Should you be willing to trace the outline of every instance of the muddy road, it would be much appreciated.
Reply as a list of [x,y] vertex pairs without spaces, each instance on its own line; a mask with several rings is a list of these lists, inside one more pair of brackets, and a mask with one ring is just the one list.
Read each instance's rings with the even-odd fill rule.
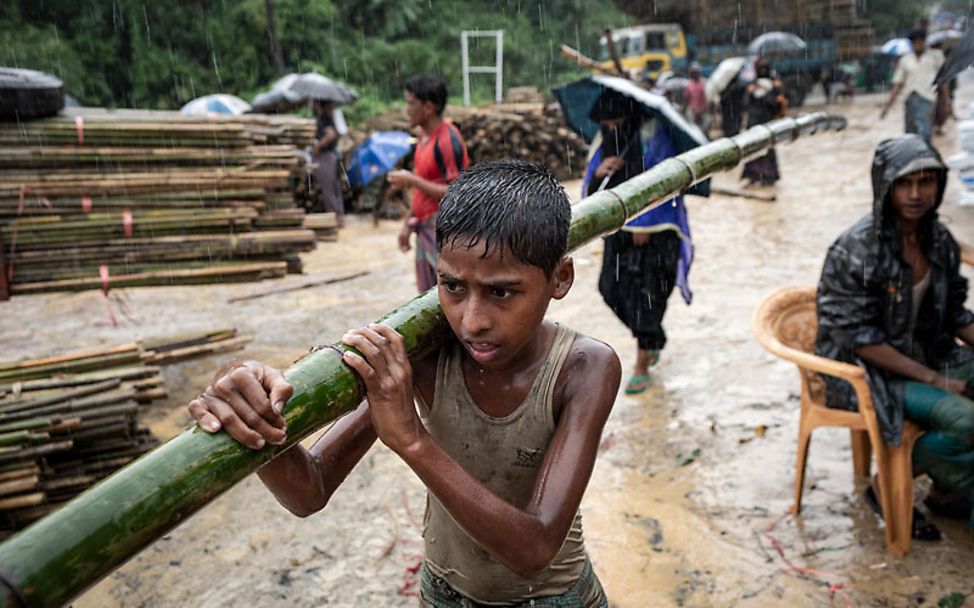
[[[862,484],[853,479],[848,432],[826,429],[815,432],[810,455],[804,507],[801,517],[786,517],[792,496],[797,430],[798,376],[794,367],[765,353],[754,340],[750,321],[764,295],[783,285],[815,285],[827,245],[870,208],[869,162],[877,141],[901,132],[902,114],[878,121],[880,96],[866,96],[831,107],[851,119],[846,132],[811,137],[778,149],[782,178],[773,203],[717,195],[688,201],[697,253],[690,280],[696,297],[689,307],[674,293],[666,319],[669,341],[650,391],[633,398],[620,393],[606,430],[598,463],[582,506],[589,552],[613,606],[898,606],[934,605],[948,593],[974,594],[974,535],[960,523],[936,518],[946,537],[940,543],[916,543],[905,560],[886,556],[882,528],[862,498]],[[290,516],[252,476],[79,598],[76,608],[191,606],[414,606],[424,490],[413,474],[386,449],[378,445],[367,455],[324,511],[304,520]],[[129,290],[125,293],[137,321],[109,327],[98,293],[21,297],[0,306],[3,358],[40,355],[135,338],[229,325],[256,336],[244,355],[285,366],[315,344],[335,341],[347,328],[370,322],[414,294],[411,259],[395,249],[397,223],[372,224],[353,217],[337,243],[326,243],[306,258],[306,271],[315,278],[369,271],[368,275],[339,284],[230,304],[227,299],[308,280],[293,276],[275,283]],[[602,302],[596,289],[602,246],[598,241],[576,253],[576,284],[566,300],[552,304],[551,316],[614,346],[628,371],[636,352],[633,339]],[[147,411],[147,421],[159,436],[170,437],[189,423],[181,406],[205,386],[220,357],[170,367],[166,372],[170,400]],[[941,214],[957,238],[974,242],[974,208],[955,205],[960,192],[954,175]],[[952,123],[937,144],[947,157],[956,150]],[[737,172],[716,177],[716,184],[738,188]],[[962,88],[957,113],[965,110],[970,86]]]

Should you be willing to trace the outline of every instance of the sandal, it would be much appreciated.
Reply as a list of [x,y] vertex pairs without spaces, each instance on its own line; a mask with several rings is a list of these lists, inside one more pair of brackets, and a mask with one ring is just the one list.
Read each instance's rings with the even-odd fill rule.
[[652,383],[652,377],[648,376],[632,376],[629,380],[625,389],[625,394],[638,394],[647,390]]
[[[914,507],[913,511],[911,533],[911,538],[915,540],[932,541],[936,541],[941,540],[942,535],[939,529],[925,517],[923,513]],[[865,492],[865,499],[867,503],[880,518],[883,518],[882,510],[875,492],[870,485]]]

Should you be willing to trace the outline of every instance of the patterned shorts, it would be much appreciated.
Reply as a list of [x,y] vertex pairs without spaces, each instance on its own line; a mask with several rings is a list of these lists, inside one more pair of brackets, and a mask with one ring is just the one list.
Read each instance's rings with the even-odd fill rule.
[[[526,602],[506,605],[518,608],[608,608],[607,598],[601,585],[592,568],[590,561],[586,559],[581,575],[573,587],[563,594],[533,598]],[[491,606],[476,602],[456,591],[444,579],[434,574],[425,562],[420,573],[420,607],[425,608],[491,608]]]

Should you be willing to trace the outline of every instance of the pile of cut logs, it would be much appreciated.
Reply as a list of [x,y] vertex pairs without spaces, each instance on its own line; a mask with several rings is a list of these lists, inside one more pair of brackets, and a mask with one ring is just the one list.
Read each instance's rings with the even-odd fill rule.
[[138,411],[147,404],[166,397],[160,366],[192,358],[241,348],[250,338],[229,329],[138,342],[77,352],[48,358],[0,363],[0,538],[5,537],[56,508],[100,479],[110,474],[156,445],[157,440],[137,422]]
[[[584,140],[568,127],[558,104],[529,103],[509,103],[473,108],[450,105],[447,111],[449,119],[460,129],[472,164],[489,160],[516,159],[542,164],[560,180],[580,178],[584,173],[587,145]],[[368,126],[375,130],[409,130],[404,118],[397,114],[375,118]]]
[[198,119],[165,112],[132,111],[112,112],[79,110],[79,115],[0,126],[0,258],[10,294],[125,286],[235,281],[276,277],[301,268],[297,253],[315,248],[315,234],[303,228],[303,211],[295,206],[292,188],[307,173],[296,147],[313,139],[314,122],[296,117],[245,116],[232,119]]
[[544,165],[557,179],[564,180],[582,177],[588,144],[567,126],[557,104],[523,103],[512,103],[457,113],[455,119],[465,140],[472,163],[502,159],[516,159]]

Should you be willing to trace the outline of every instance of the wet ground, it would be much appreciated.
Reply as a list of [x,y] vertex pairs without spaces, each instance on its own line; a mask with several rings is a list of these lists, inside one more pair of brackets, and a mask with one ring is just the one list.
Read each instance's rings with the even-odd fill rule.
[[[756,344],[751,327],[752,312],[766,294],[784,285],[814,285],[829,242],[870,208],[869,162],[876,142],[901,131],[902,115],[896,112],[880,123],[877,95],[831,107],[851,119],[847,132],[810,137],[779,149],[782,179],[774,203],[718,195],[688,201],[697,253],[691,276],[696,299],[689,308],[674,294],[665,320],[670,339],[651,390],[635,398],[620,394],[606,430],[597,467],[582,505],[588,549],[613,606],[934,606],[950,594],[974,595],[974,535],[959,523],[936,518],[946,537],[940,543],[916,543],[905,560],[886,556],[882,526],[861,498],[862,482],[854,480],[847,431],[817,430],[812,443],[803,513],[789,518],[796,446],[798,377],[794,367],[775,359]],[[418,523],[423,511],[423,487],[387,449],[375,447],[360,464],[324,511],[306,519],[291,517],[252,476],[93,588],[75,603],[78,608],[192,606],[415,606],[415,572],[422,550]],[[1,357],[34,356],[146,336],[231,325],[257,337],[244,354],[285,366],[313,344],[335,341],[347,328],[369,322],[413,295],[411,260],[394,247],[398,224],[351,220],[337,243],[325,243],[305,259],[308,276],[261,284],[127,290],[126,295],[138,322],[109,327],[99,294],[90,293],[24,297],[0,305]],[[576,253],[576,283],[569,297],[552,305],[551,317],[614,345],[628,368],[635,357],[633,339],[603,304],[595,288],[601,259],[601,243],[593,243]],[[167,405],[154,405],[147,418],[158,434],[171,437],[189,422],[181,406],[204,387],[220,358],[171,367],[165,372],[171,395]],[[954,177],[941,214],[958,238],[974,243],[974,208],[955,205],[960,193]],[[347,282],[231,304],[228,298],[364,269],[370,274]],[[947,136],[936,142],[948,156],[955,150],[952,122]],[[716,184],[737,188],[736,173],[717,176]],[[963,88],[958,113],[967,108]]]

